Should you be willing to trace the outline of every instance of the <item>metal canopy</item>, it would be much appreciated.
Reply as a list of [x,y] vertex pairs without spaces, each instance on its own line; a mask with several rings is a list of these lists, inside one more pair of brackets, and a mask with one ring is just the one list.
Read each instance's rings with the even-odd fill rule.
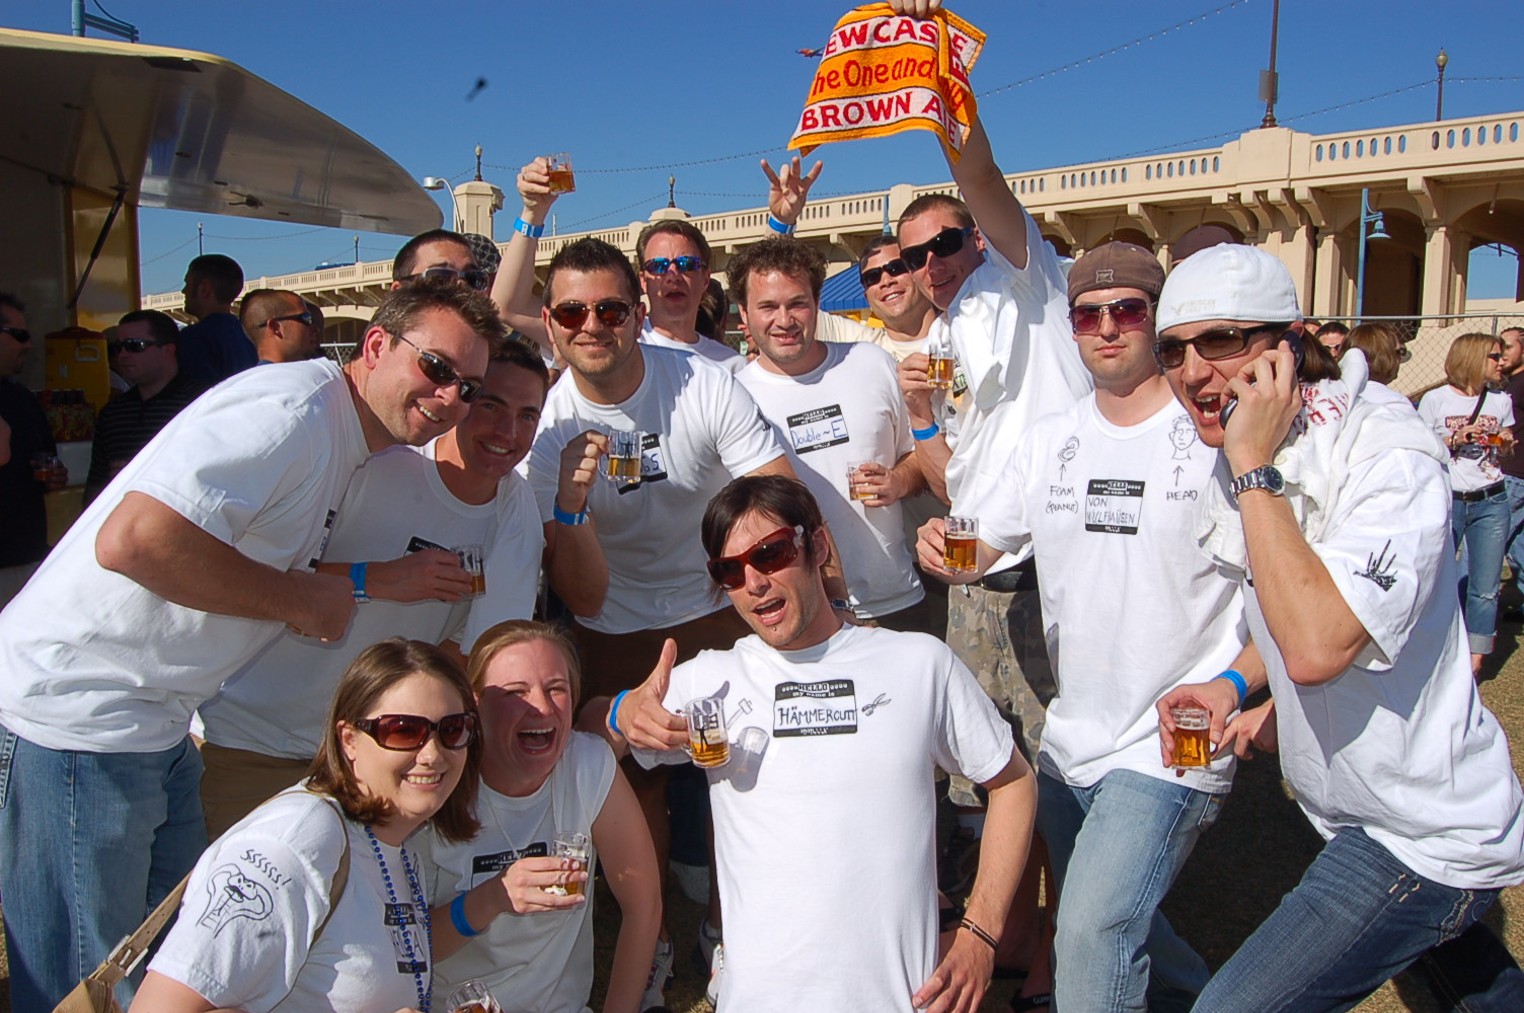
[[82,187],[141,206],[409,235],[440,226],[442,217],[436,203],[400,165],[358,134],[274,85],[219,57],[190,51],[15,30],[0,30],[0,90],[7,98],[0,106],[0,159],[44,175],[60,185]]

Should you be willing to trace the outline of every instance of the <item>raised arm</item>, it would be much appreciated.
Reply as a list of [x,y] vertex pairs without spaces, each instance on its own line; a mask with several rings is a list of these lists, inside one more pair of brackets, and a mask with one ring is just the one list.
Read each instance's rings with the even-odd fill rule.
[[804,173],[801,157],[795,155],[790,161],[783,163],[780,170],[775,171],[765,159],[761,161],[761,167],[769,182],[768,206],[770,214],[782,224],[791,227],[796,224],[807,201],[808,192],[821,173],[823,162],[818,160],[808,173]]
[[[539,240],[515,227],[504,254],[491,295],[504,321],[510,326],[535,340],[545,354],[553,356],[553,350],[533,288],[535,258]],[[547,160],[543,157],[537,157],[521,169],[517,179],[517,188],[522,201],[522,209],[518,217],[532,229],[541,229],[549,216],[549,208],[558,196],[550,191]]]

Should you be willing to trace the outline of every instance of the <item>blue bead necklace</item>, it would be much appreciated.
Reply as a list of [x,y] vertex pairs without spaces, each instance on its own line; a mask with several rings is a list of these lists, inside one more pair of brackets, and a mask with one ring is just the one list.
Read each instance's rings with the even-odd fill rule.
[[[406,956],[412,968],[421,1013],[431,1013],[432,987],[432,974],[426,987],[419,967],[426,966],[413,949],[411,933],[404,929],[401,933]],[[413,865],[405,848],[398,846],[416,910],[422,910],[426,946],[431,950],[431,917]],[[390,907],[394,910],[400,906],[384,855],[370,825],[365,823],[365,829],[380,869],[387,892]]]

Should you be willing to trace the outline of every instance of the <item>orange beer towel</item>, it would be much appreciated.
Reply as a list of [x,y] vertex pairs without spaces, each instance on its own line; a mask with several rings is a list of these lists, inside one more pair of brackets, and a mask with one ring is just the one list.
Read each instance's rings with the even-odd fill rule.
[[807,154],[823,143],[881,136],[913,128],[936,131],[949,159],[958,160],[977,105],[967,79],[985,40],[985,34],[949,11],[938,9],[932,18],[921,20],[894,15],[887,3],[872,3],[847,12],[833,30],[789,148]]

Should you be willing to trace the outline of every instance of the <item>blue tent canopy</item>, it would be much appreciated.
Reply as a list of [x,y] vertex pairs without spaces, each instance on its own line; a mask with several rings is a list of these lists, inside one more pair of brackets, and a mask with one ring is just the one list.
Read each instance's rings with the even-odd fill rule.
[[820,309],[827,312],[841,312],[868,309],[868,304],[860,279],[858,269],[853,265],[831,277],[827,278],[822,287],[820,302]]

